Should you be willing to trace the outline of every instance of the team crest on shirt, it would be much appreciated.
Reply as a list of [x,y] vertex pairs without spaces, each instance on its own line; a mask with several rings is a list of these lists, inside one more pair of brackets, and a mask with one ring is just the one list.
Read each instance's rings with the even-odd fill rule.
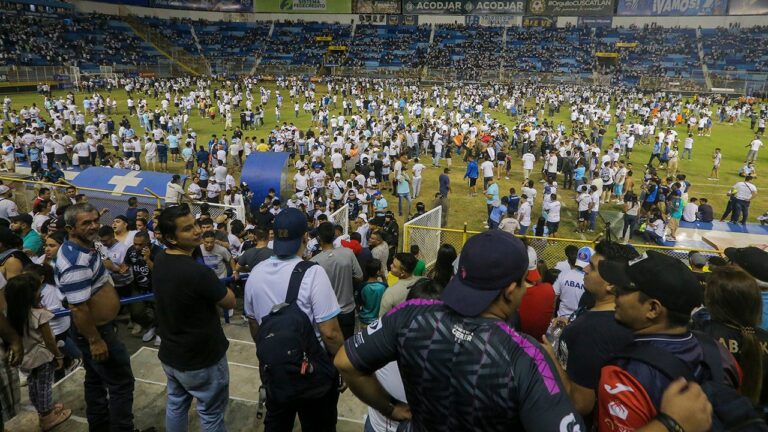
[[564,417],[561,421],[559,427],[559,432],[581,432],[580,426],[573,413],[570,413]]
[[367,327],[367,331],[368,335],[371,335],[379,330],[383,327],[383,323],[379,320],[375,320]]

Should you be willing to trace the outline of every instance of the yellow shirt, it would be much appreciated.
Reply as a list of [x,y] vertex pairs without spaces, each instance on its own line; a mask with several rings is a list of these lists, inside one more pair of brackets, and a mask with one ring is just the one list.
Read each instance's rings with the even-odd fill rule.
[[256,151],[259,152],[265,152],[269,151],[269,147],[267,144],[263,143],[260,144],[256,146]]

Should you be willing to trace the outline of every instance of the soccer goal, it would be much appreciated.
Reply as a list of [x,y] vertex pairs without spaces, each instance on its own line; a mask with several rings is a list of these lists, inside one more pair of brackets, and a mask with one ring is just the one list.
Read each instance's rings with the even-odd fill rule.
[[405,223],[403,227],[404,236],[403,241],[403,252],[410,252],[411,245],[418,245],[423,259],[428,267],[434,264],[436,260],[438,251],[442,243],[442,234],[441,225],[442,207],[438,206],[433,209]]
[[343,234],[348,236],[349,232],[349,208],[347,204],[346,204],[331,214],[328,220],[335,225],[339,225],[343,227]]

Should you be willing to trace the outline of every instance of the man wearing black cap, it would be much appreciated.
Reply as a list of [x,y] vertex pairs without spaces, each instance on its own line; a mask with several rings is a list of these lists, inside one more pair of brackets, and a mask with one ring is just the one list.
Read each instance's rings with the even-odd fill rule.
[[[347,342],[334,361],[352,391],[365,403],[395,420],[412,419],[413,430],[443,431],[497,431],[513,429],[544,431],[584,431],[584,425],[572,406],[553,366],[536,341],[517,332],[506,324],[517,308],[526,289],[524,280],[528,267],[528,252],[522,241],[503,231],[493,230],[472,237],[465,246],[460,257],[457,274],[445,288],[441,300],[413,300],[402,303]],[[398,361],[404,382],[408,405],[390,398],[375,378],[374,372],[394,359]]]
[[[702,290],[696,277],[682,261],[654,251],[650,251],[626,265],[605,259],[597,264],[599,275],[616,289],[616,305],[615,318],[634,332],[634,340],[626,352],[641,349],[645,352],[655,352],[654,358],[660,359],[670,353],[690,370],[690,374],[697,383],[713,379],[714,374],[710,371],[711,359],[704,360],[708,343],[717,346],[719,357],[715,375],[723,376],[724,382],[738,389],[740,378],[737,363],[721,345],[696,336],[687,329],[692,310],[702,304]],[[633,358],[624,358],[621,353],[612,363],[602,368],[598,390],[598,426],[600,431],[634,430],[650,422],[674,428],[676,424],[684,430],[691,430],[681,419],[661,410],[662,394],[669,387],[677,385],[661,371],[660,366]]]
[[[251,272],[245,286],[244,299],[244,314],[248,318],[251,335],[256,343],[261,321],[270,313],[274,306],[285,301],[291,275],[299,262],[306,247],[307,239],[307,218],[300,210],[291,208],[281,211],[275,218],[273,248],[275,255],[258,264]],[[331,355],[335,355],[343,342],[343,337],[337,318],[342,312],[326,271],[318,264],[306,269],[301,282],[296,303],[314,325],[317,336]],[[314,400],[286,404],[267,399],[266,406],[265,431],[292,431],[297,412],[304,430],[309,430],[309,425],[313,425],[311,430],[335,430],[337,415],[338,389],[332,388],[328,393]]]

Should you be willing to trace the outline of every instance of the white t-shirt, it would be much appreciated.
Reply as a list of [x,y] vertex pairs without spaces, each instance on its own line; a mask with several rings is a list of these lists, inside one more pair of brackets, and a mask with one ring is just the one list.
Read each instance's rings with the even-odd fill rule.
[[494,175],[494,163],[489,160],[487,160],[482,163],[480,167],[483,173],[483,177],[493,177]]
[[213,169],[214,178],[217,183],[223,184],[226,182],[226,178],[228,171],[226,167],[222,165],[220,165]]
[[531,153],[527,153],[522,156],[523,164],[523,169],[532,170],[534,165],[535,160],[535,156]]
[[551,201],[553,202],[548,202],[544,204],[544,208],[548,213],[547,222],[560,222],[561,204],[559,201]]
[[331,159],[332,167],[335,169],[341,169],[343,164],[343,157],[341,153],[335,153],[331,155]]
[[202,188],[197,184],[193,183],[188,187],[188,192],[190,196],[193,200],[198,200],[202,199]]
[[[287,292],[289,279],[293,269],[302,258],[294,257],[285,260],[275,257],[271,257],[257,265],[251,272],[244,289],[244,312],[245,316],[260,323],[265,316],[269,314],[274,305],[283,303]],[[306,313],[315,326],[316,334],[320,340],[317,324],[330,320],[341,313],[331,282],[324,269],[317,265],[309,268],[305,273],[300,286],[297,300],[297,304],[302,311]]]
[[750,144],[750,149],[753,151],[758,151],[763,144],[761,140],[757,139],[754,139]]
[[530,226],[531,220],[531,204],[526,201],[519,206],[518,213],[518,219],[521,225],[526,226]]
[[589,205],[592,199],[590,195],[588,193],[584,192],[585,193],[580,194],[578,198],[577,197],[578,207],[578,211],[585,211],[589,210]]
[[[63,308],[63,303],[64,295],[60,292],[59,288],[51,284],[45,284],[41,291],[41,305],[47,310],[52,312]],[[54,318],[49,321],[50,328],[54,336],[61,334],[70,329],[71,319],[68,315],[64,317]]]
[[575,312],[578,307],[580,299],[584,292],[584,272],[578,269],[570,269],[559,274],[553,286],[556,295],[560,297],[560,306],[556,316],[568,316]]
[[422,172],[425,168],[425,165],[424,165],[420,163],[416,163],[412,168],[412,173],[413,171],[414,178],[421,178],[422,174]]
[[176,183],[169,182],[166,187],[165,200],[166,204],[177,204],[180,202],[181,198],[184,194],[182,186]]
[[690,202],[684,206],[683,212],[682,219],[688,222],[695,222],[697,217],[698,205],[694,203]]
[[734,185],[734,188],[736,191],[735,198],[741,200],[751,200],[752,194],[757,192],[757,188],[753,184],[745,182],[739,182]]
[[303,176],[300,172],[294,175],[295,188],[298,190],[303,191],[307,189],[308,185],[308,177],[305,173]]

